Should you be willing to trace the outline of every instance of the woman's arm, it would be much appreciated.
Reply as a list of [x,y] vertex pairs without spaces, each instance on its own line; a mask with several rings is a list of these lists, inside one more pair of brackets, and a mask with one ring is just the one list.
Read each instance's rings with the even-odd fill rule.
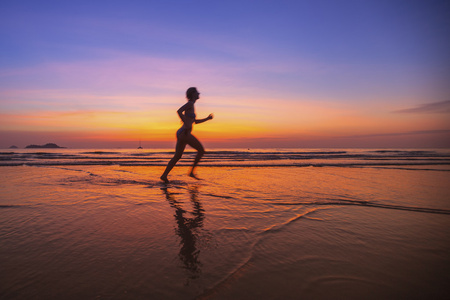
[[209,120],[213,119],[213,114],[210,114],[207,118],[201,119],[196,119],[195,122],[197,124],[202,123]]
[[184,112],[188,109],[192,107],[192,103],[188,102],[185,104],[177,110],[177,112],[180,118],[183,122],[184,124],[185,120],[186,122]]
[[181,108],[177,110],[178,115],[184,124],[185,120],[185,119],[182,108]]

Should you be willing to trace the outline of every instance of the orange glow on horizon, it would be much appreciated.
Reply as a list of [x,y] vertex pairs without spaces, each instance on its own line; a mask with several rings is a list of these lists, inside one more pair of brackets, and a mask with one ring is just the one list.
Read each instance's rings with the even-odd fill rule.
[[[215,114],[214,120],[194,125],[194,133],[201,141],[225,144],[234,141],[245,144],[250,141],[261,141],[261,145],[304,145],[308,141],[328,140],[330,146],[335,145],[337,139],[362,136],[377,136],[376,141],[380,140],[379,136],[424,131],[450,129],[450,125],[445,114],[419,116],[411,114],[394,114],[384,107],[374,107],[363,109],[359,107],[339,105],[324,101],[311,101],[275,100],[267,98],[238,100],[234,99],[227,101],[225,99],[210,98],[199,101],[196,107],[197,118],[205,118],[210,112]],[[141,110],[131,109],[122,111],[114,110],[89,110],[43,111],[14,113],[12,112],[0,114],[0,132],[33,132],[40,136],[53,135],[75,144],[82,141],[123,142],[166,142],[172,145],[176,141],[175,132],[182,124],[176,113],[176,109],[184,103],[181,101],[169,100],[164,104],[139,105],[146,108]]]

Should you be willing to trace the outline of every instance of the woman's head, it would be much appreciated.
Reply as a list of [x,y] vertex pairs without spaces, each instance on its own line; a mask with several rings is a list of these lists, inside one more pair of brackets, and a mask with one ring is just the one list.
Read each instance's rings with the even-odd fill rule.
[[197,89],[196,87],[191,87],[187,89],[186,94],[186,98],[190,101],[194,101],[198,99],[200,94]]

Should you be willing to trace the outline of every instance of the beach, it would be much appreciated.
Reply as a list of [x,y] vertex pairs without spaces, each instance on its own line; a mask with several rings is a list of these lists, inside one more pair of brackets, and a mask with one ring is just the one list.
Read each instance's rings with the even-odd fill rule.
[[448,299],[450,275],[450,150],[388,150],[378,149],[360,150],[288,149],[213,151],[207,153],[198,170],[199,181],[186,175],[194,153],[187,153],[169,176],[170,184],[161,183],[159,177],[173,152],[150,150],[16,150],[4,149],[1,156],[0,170],[0,299]]

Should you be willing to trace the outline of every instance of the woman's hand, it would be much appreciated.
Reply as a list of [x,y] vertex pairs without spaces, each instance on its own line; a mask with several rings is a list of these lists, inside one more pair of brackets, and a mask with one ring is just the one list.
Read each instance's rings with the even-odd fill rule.
[[213,119],[214,115],[213,117],[213,114],[211,114],[207,117],[202,119],[195,119],[194,123],[195,121],[195,125],[196,124],[202,123],[207,121]]

